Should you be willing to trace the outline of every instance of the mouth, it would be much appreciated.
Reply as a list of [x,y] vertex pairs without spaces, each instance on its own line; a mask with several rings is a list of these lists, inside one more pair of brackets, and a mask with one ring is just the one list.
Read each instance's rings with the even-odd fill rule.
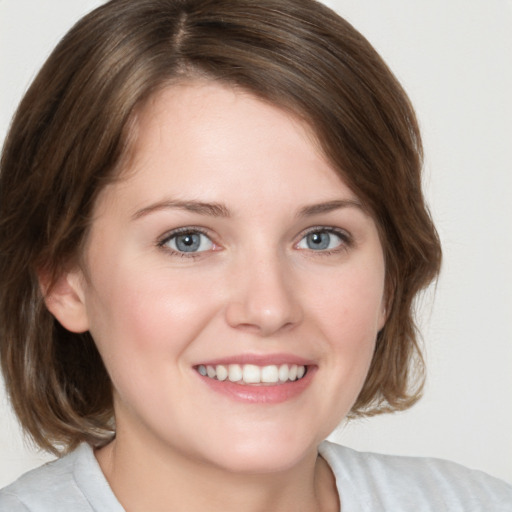
[[225,381],[242,385],[246,385],[275,386],[297,381],[303,379],[309,370],[307,365],[287,364],[258,366],[254,364],[228,364],[206,365],[201,364],[194,368],[203,377],[221,382]]
[[299,399],[311,385],[317,373],[318,366],[314,361],[288,354],[259,355],[253,354],[245,354],[220,360],[204,362],[193,367],[197,376],[213,392],[224,396],[239,403],[267,405],[283,403],[290,400]]

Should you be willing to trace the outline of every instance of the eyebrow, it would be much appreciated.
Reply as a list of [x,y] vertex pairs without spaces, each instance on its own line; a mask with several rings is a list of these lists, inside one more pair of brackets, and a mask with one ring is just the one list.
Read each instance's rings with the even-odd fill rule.
[[161,210],[170,209],[178,209],[192,212],[207,216],[218,217],[230,217],[230,213],[227,207],[219,203],[209,203],[191,200],[190,201],[168,200],[164,200],[150,205],[135,212],[132,217],[135,220]]
[[312,216],[320,214],[325,213],[344,208],[355,208],[359,209],[366,214],[366,210],[363,205],[359,201],[355,200],[333,200],[331,201],[325,202],[306,206],[300,209],[298,213],[298,217],[305,217]]
[[[227,207],[220,203],[210,203],[192,200],[187,201],[173,200],[163,200],[150,205],[136,211],[131,217],[135,220],[158,211],[169,209],[178,209],[192,212],[207,216],[227,218],[231,216],[231,213]],[[325,202],[306,206],[300,209],[297,216],[300,217],[307,217],[329,212],[344,208],[357,208],[364,212],[366,211],[362,204],[356,200],[333,200]]]

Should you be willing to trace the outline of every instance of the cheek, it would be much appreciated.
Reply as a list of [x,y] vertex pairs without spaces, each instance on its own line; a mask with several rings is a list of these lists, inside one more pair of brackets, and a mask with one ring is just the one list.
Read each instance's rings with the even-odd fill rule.
[[160,410],[164,393],[176,387],[171,384],[186,369],[181,367],[183,354],[197,333],[198,325],[197,298],[193,300],[191,292],[176,283],[163,281],[141,273],[125,273],[118,270],[91,296],[91,332],[111,379],[119,401],[129,409],[133,407],[150,410]]
[[338,386],[333,396],[344,396],[348,399],[345,407],[351,406],[364,382],[373,356],[377,334],[382,325],[384,285],[384,266],[375,264],[371,266],[353,267],[339,273],[336,278],[324,283],[322,293],[317,293],[313,307],[325,343],[326,358],[334,375],[333,386]]
[[205,324],[216,313],[215,298],[205,288],[205,280],[196,275],[178,276],[171,272],[154,268],[149,272],[141,269],[123,268],[118,265],[115,271],[111,272],[108,278],[102,279],[91,295],[89,307],[90,315],[91,333],[105,359],[113,362],[117,365],[123,365],[125,360],[136,357],[140,364],[153,358],[176,357],[193,341]]
[[330,333],[330,337],[340,339],[340,343],[344,342],[358,346],[369,339],[373,340],[382,326],[384,307],[384,274],[383,265],[373,266],[365,268],[347,268],[325,280],[323,288],[315,294],[312,306],[325,327]]

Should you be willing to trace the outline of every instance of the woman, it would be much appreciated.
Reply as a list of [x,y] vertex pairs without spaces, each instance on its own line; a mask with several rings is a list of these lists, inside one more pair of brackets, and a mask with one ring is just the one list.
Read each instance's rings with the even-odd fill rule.
[[512,500],[508,485],[449,463],[358,454],[323,441],[343,418],[406,409],[418,399],[421,389],[420,361],[412,316],[413,297],[436,277],[440,262],[439,242],[423,200],[420,184],[421,142],[413,111],[400,85],[365,39],[327,8],[309,1],[214,1],[114,0],[87,16],[72,29],[50,57],[21,103],[4,148],[0,181],[1,333],[2,367],[13,406],[27,432],[42,448],[67,456],[20,479],[0,493],[0,505],[9,510],[231,510],[406,510],[412,502],[416,510],[466,510],[477,501],[481,510],[505,510]]

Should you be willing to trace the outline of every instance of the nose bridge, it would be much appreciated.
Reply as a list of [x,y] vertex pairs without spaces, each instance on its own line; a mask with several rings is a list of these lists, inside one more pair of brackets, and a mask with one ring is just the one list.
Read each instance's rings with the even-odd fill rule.
[[243,328],[257,331],[260,335],[267,336],[299,322],[302,317],[302,309],[292,282],[291,269],[287,263],[286,258],[274,248],[266,247],[265,249],[253,250],[239,261],[237,270],[232,276],[232,294],[227,309],[227,320],[232,327]]

